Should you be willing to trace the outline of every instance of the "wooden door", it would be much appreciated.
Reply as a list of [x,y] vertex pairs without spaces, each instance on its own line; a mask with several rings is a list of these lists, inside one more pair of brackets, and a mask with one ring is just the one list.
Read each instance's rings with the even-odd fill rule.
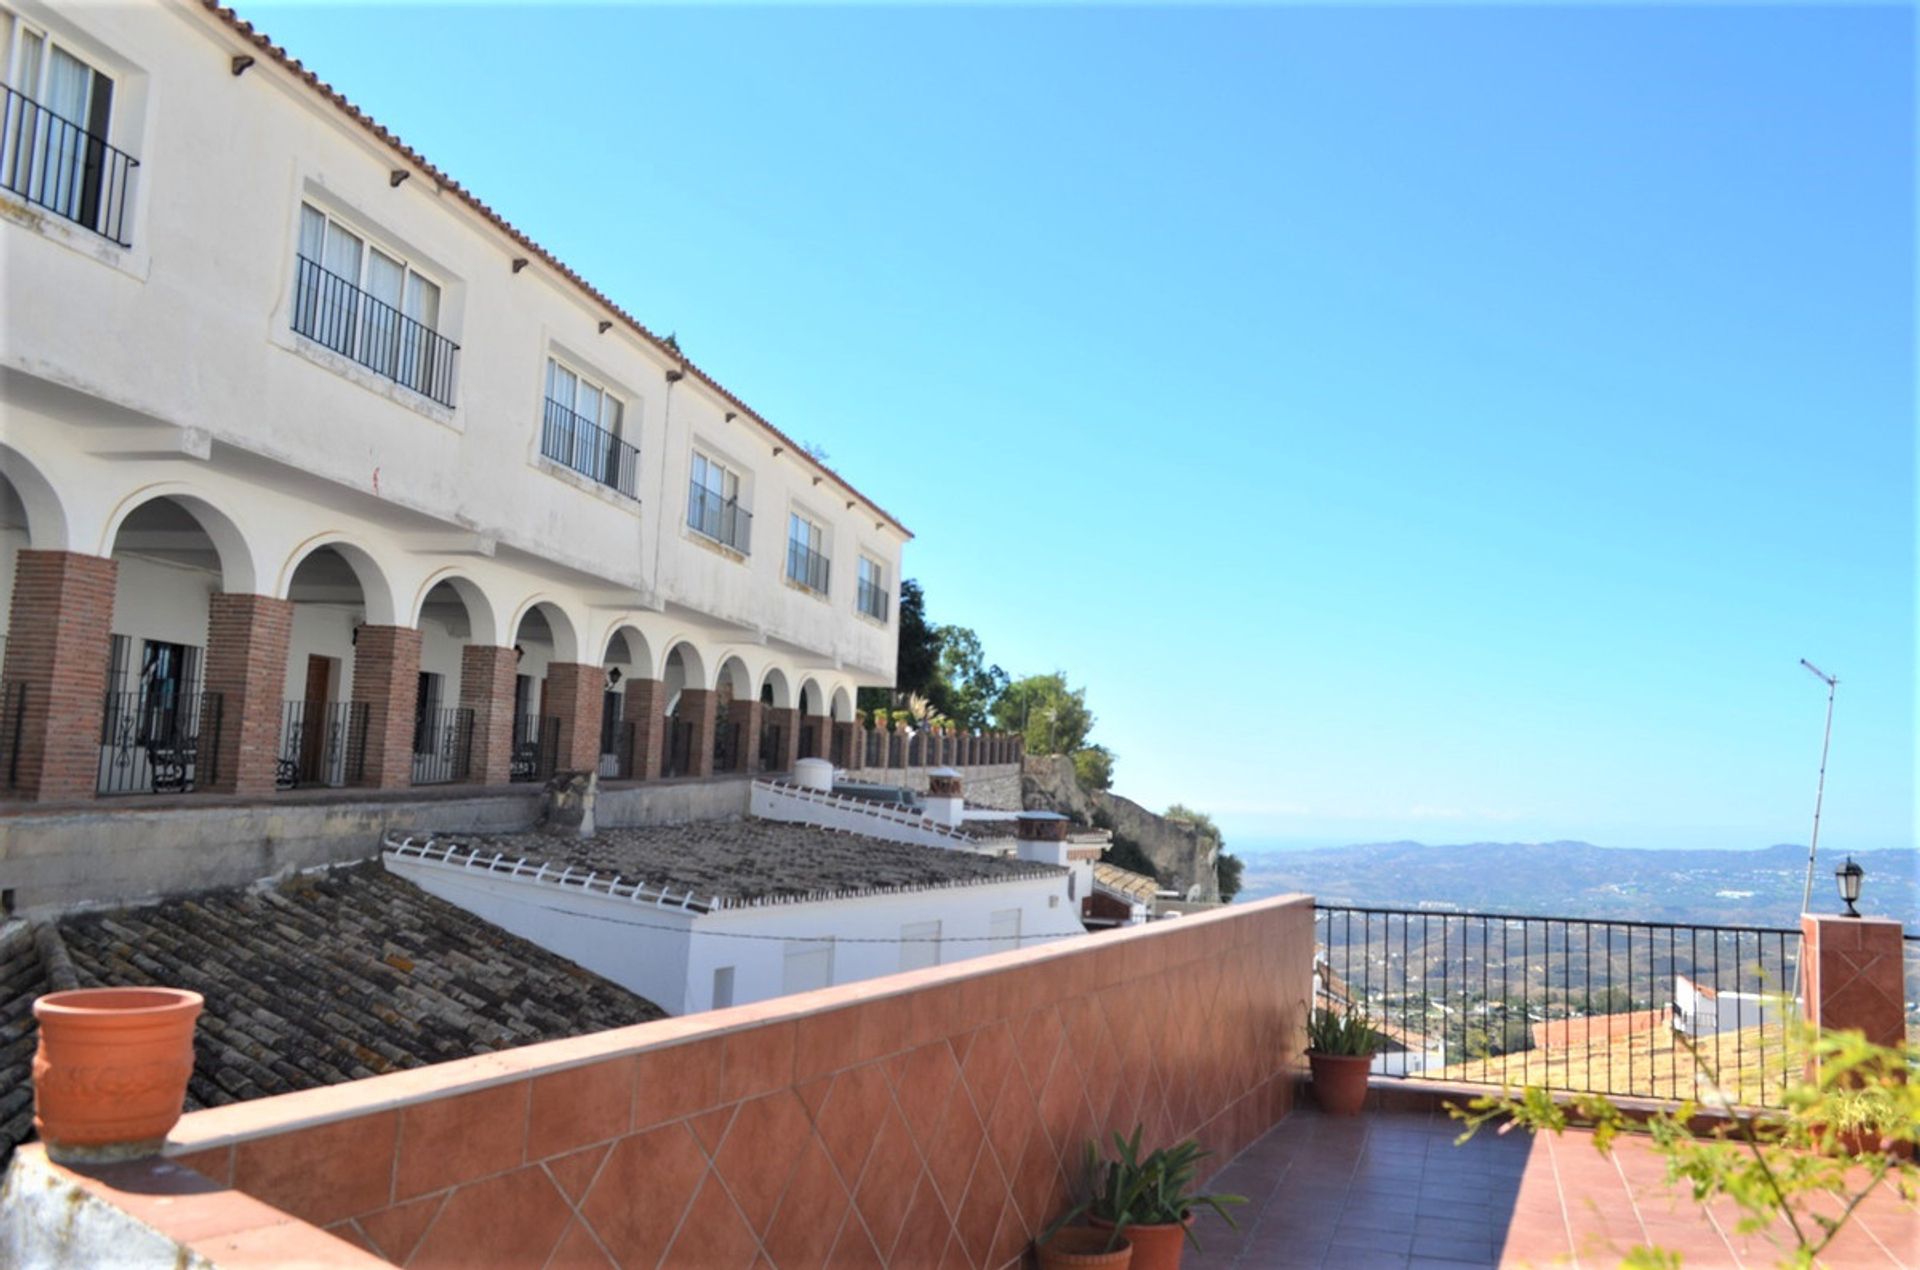
[[324,764],[335,659],[317,655],[308,656],[300,739],[299,780],[302,784],[318,783],[324,780]]

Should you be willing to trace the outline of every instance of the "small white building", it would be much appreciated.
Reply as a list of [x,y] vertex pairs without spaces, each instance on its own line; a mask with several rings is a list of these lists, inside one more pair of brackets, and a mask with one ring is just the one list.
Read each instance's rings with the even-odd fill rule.
[[387,869],[441,898],[639,994],[675,1015],[734,1005],[1083,935],[1067,869],[1039,860],[894,842],[799,825],[748,820],[604,832],[585,839],[540,833],[442,842],[425,836],[388,840],[383,856]]

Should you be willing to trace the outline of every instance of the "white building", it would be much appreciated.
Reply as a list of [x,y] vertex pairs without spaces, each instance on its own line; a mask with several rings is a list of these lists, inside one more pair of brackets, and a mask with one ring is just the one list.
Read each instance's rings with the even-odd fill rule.
[[892,842],[804,826],[750,820],[602,833],[588,840],[547,834],[437,841],[422,836],[389,841],[383,857],[389,870],[433,894],[629,989],[676,1015],[911,970],[1083,935],[1067,869],[1035,857],[1062,844],[1033,842],[1027,859]]
[[0,705],[0,788],[41,801],[200,787],[270,799],[278,786],[490,783],[595,765],[610,779],[781,767],[850,739],[856,688],[894,682],[893,606],[907,532],[901,524],[468,192],[221,9],[187,0],[80,6],[6,0],[0,18],[5,107],[0,152],[0,603],[7,605]]

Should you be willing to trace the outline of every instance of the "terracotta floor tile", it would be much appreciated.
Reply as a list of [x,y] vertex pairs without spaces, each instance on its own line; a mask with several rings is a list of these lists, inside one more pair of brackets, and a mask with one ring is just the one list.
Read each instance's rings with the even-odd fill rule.
[[708,1169],[705,1155],[684,1124],[672,1124],[631,1136],[617,1143],[579,1206],[580,1212],[622,1266],[653,1266],[665,1252]]
[[877,1064],[868,1064],[841,1072],[834,1078],[825,1100],[814,1116],[816,1130],[834,1167],[848,1187],[856,1186],[885,1116],[893,1111],[892,1094],[884,1073]]
[[716,1176],[711,1174],[695,1199],[661,1264],[662,1270],[748,1270],[761,1251],[758,1240]]
[[588,1190],[602,1165],[610,1154],[613,1147],[609,1144],[589,1147],[564,1156],[555,1157],[543,1163],[563,1193],[571,1202],[578,1203]]
[[876,1243],[890,1248],[899,1236],[899,1227],[917,1190],[921,1190],[951,1218],[952,1212],[921,1165],[899,1114],[889,1111],[855,1196],[855,1204]]
[[837,1238],[840,1225],[852,1201],[817,1140],[807,1142],[786,1192],[782,1197],[763,1241],[766,1252],[782,1270],[816,1270],[823,1265]]
[[714,1159],[714,1165],[756,1236],[764,1232],[804,1150],[815,1138],[803,1106],[792,1091],[784,1089],[743,1103]]
[[414,1105],[402,1110],[399,1131],[398,1158],[395,1173],[395,1199],[405,1199],[510,1169],[523,1161],[526,1143],[530,1082],[523,1080],[462,1095]]
[[422,1236],[438,1215],[448,1196],[443,1193],[401,1203],[377,1212],[367,1214],[359,1219],[359,1225],[373,1241],[381,1255],[397,1264],[404,1264],[413,1254]]
[[632,1058],[621,1058],[542,1076],[532,1081],[526,1159],[538,1160],[625,1135],[630,1126],[636,1066]]
[[793,1085],[796,1025],[790,1022],[765,1025],[730,1034],[722,1039],[724,1055],[721,1070],[720,1096],[723,1101],[737,1101],[788,1088]]
[[[909,1203],[897,1225],[897,1231],[885,1253],[887,1264],[904,1268],[936,1264],[953,1236],[953,1225],[938,1197],[931,1180],[923,1176],[913,1190]],[[867,1232],[872,1233],[873,1227],[869,1223]]]
[[539,1166],[529,1166],[511,1173],[489,1178],[459,1188],[448,1199],[428,1229],[408,1264],[410,1270],[456,1270],[482,1263],[517,1266],[543,1265],[572,1220],[571,1208]]
[[888,1264],[877,1250],[864,1224],[852,1216],[843,1223],[828,1262],[829,1270],[884,1270]]
[[635,1056],[636,1072],[632,1125],[637,1130],[712,1108],[720,1103],[720,1076],[724,1053],[720,1038],[649,1051]]
[[586,1225],[576,1220],[566,1231],[543,1270],[619,1270],[616,1264],[595,1240]]
[[233,1187],[303,1220],[321,1225],[388,1206],[391,1196],[397,1113],[387,1112],[241,1143],[235,1149]]

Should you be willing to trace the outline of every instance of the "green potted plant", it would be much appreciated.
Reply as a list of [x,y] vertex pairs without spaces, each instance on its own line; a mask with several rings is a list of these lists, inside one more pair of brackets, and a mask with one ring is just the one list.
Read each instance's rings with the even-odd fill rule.
[[1843,1155],[1858,1157],[1887,1150],[1891,1155],[1900,1153],[1890,1138],[1901,1126],[1901,1108],[1889,1089],[1874,1084],[1858,1088],[1836,1090],[1828,1095],[1821,1106],[1816,1130],[1823,1141],[1830,1135],[1835,1149]]
[[1323,1109],[1331,1115],[1357,1116],[1364,1105],[1373,1057],[1380,1047],[1381,1033],[1370,1023],[1363,1011],[1352,1009],[1337,1011],[1323,1007],[1312,1010],[1308,1024],[1308,1053],[1314,1094]]
[[1142,1126],[1136,1126],[1130,1139],[1114,1133],[1114,1158],[1101,1161],[1095,1142],[1086,1144],[1087,1199],[1073,1208],[1048,1232],[1049,1237],[1070,1221],[1085,1213],[1093,1229],[1107,1234],[1109,1250],[1124,1240],[1133,1246],[1129,1264],[1135,1270],[1177,1270],[1186,1243],[1200,1246],[1191,1229],[1197,1208],[1209,1207],[1234,1226],[1228,1207],[1248,1202],[1241,1195],[1200,1193],[1195,1189],[1198,1163],[1209,1154],[1191,1139],[1141,1155]]
[[1130,1242],[1111,1231],[1087,1226],[1072,1226],[1057,1224],[1035,1239],[1035,1252],[1039,1270],[1129,1270],[1133,1252]]

